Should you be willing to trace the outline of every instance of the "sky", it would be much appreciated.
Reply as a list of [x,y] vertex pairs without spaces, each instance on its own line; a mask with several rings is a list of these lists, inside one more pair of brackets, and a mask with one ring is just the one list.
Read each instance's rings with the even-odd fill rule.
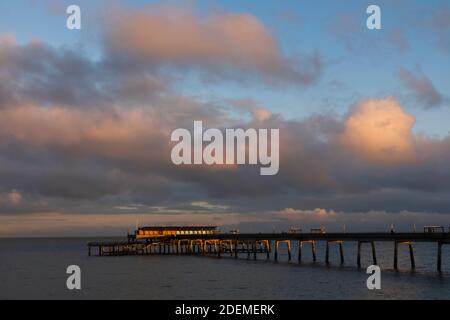
[[[392,223],[402,231],[428,224],[450,225],[450,91],[450,6],[447,1],[324,1],[236,1],[54,1],[21,0],[0,2],[0,236],[122,235],[139,225],[190,224],[216,224],[225,230],[236,227],[248,231],[286,230],[290,225],[306,229],[320,225],[335,230],[387,230]],[[170,133],[177,128],[192,128],[194,120],[201,120],[210,128],[278,128],[280,132],[280,172],[274,176],[260,176],[257,168],[250,166],[175,166],[170,160],[171,146]],[[82,30],[66,29],[66,8],[73,3],[81,8]],[[367,8],[371,3],[381,7],[381,31],[366,28]]]

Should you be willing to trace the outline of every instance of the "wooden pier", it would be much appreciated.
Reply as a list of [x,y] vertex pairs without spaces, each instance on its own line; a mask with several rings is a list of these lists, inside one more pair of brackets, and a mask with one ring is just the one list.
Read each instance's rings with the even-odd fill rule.
[[398,249],[400,245],[407,245],[409,250],[411,269],[415,269],[416,265],[414,255],[413,244],[421,242],[436,243],[437,247],[437,258],[436,265],[438,272],[442,271],[442,247],[450,242],[450,232],[440,233],[294,233],[284,233],[228,234],[224,233],[199,235],[184,235],[157,237],[143,240],[130,240],[122,242],[88,242],[88,255],[109,256],[134,255],[147,255],[162,254],[216,256],[228,255],[237,259],[240,253],[257,260],[258,254],[261,254],[270,260],[272,249],[274,262],[278,260],[279,249],[280,245],[286,246],[289,261],[291,257],[291,245],[296,243],[298,247],[298,262],[302,263],[302,252],[303,244],[311,244],[313,261],[317,260],[316,243],[321,241],[326,243],[325,262],[329,264],[329,253],[331,245],[337,245],[339,249],[340,263],[344,264],[344,257],[343,242],[357,242],[357,248],[356,265],[361,268],[361,252],[365,244],[369,244],[371,249],[373,265],[377,265],[376,248],[376,242],[393,242],[393,268],[398,271]]

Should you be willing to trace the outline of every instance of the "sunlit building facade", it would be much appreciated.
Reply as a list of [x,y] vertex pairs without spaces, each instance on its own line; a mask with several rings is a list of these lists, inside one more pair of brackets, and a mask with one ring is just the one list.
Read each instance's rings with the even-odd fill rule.
[[188,235],[206,235],[218,233],[218,230],[216,226],[162,226],[164,227],[156,226],[152,226],[148,227],[144,227],[138,228],[135,232],[135,239],[143,239],[161,237],[169,236]]

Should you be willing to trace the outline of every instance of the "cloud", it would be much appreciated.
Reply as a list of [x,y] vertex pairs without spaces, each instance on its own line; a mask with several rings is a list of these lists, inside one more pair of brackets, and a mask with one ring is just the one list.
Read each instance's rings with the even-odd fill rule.
[[6,206],[15,206],[19,205],[22,200],[22,195],[18,192],[15,190],[10,191],[12,192],[1,194],[0,192],[0,204]]
[[365,25],[361,23],[360,18],[357,16],[346,13],[344,14],[342,13],[337,15],[330,25],[330,31],[343,46],[349,51],[354,53],[358,53],[362,51],[369,49],[367,48],[373,49],[373,44],[377,42],[368,40],[365,33]]
[[358,157],[370,162],[390,164],[414,162],[414,141],[411,130],[415,122],[415,118],[404,112],[399,104],[393,99],[384,99],[382,100],[368,100],[354,106],[345,120],[344,125],[344,131],[340,138],[343,145],[353,152]]
[[[132,203],[162,207],[173,206],[173,194],[177,198],[176,202],[186,201],[188,210],[212,209],[219,199],[221,208],[239,208],[244,211],[256,206],[274,206],[299,201],[313,205],[322,203],[337,209],[347,208],[352,205],[364,210],[373,209],[377,192],[387,189],[402,190],[393,208],[401,208],[404,194],[433,190],[445,193],[450,187],[447,162],[450,158],[449,139],[439,140],[413,134],[414,117],[406,113],[395,99],[364,100],[352,107],[343,119],[330,115],[316,115],[301,121],[287,120],[273,114],[263,119],[253,116],[240,122],[217,106],[191,102],[169,107],[163,103],[145,108],[75,109],[70,107],[23,105],[0,109],[0,190],[16,190],[27,195],[28,205],[20,203],[15,210],[22,212],[53,211],[80,211],[88,213],[118,211]],[[173,129],[181,127],[192,128],[192,119],[201,118],[207,126],[250,128],[250,127],[280,128],[280,174],[269,179],[262,178],[254,167],[202,166],[177,167],[170,162],[170,134]],[[252,108],[234,109],[245,113],[263,108],[245,102]],[[380,198],[393,198],[392,194],[380,193]],[[412,210],[421,204],[409,202]],[[158,111],[165,107],[164,116]],[[342,199],[336,195],[346,195]]]
[[389,30],[386,35],[386,39],[399,50],[399,51],[403,53],[410,49],[410,43],[405,31],[402,29],[398,28],[394,28],[394,29]]
[[269,110],[263,107],[259,106],[257,102],[251,99],[230,99],[227,101],[232,107],[232,108],[236,109],[240,111],[246,112],[255,120],[259,122],[263,122],[269,120],[273,115]]
[[77,48],[56,48],[37,40],[23,45],[17,43],[14,37],[3,37],[0,41],[0,94],[0,107],[10,104],[27,103],[33,102],[45,105],[55,105],[72,106],[77,108],[97,106],[107,107],[111,105],[146,101],[168,90],[165,79],[159,75],[149,73],[144,70],[122,68],[118,71],[114,66],[119,63],[106,58],[100,61],[91,60],[83,51]]
[[75,110],[70,108],[52,107],[40,107],[31,105],[0,109],[0,145],[8,146],[12,143],[27,145],[38,150],[45,150],[50,153],[64,154],[75,159],[107,159],[118,164],[124,161],[137,168],[144,166],[167,167],[167,163],[170,159],[170,151],[168,143],[169,128],[162,128],[153,113],[142,109],[117,110],[111,109],[107,111],[93,110]]
[[411,71],[402,68],[399,72],[399,77],[402,82],[413,94],[420,105],[426,108],[431,108],[440,106],[444,100],[444,97],[436,89],[428,77],[419,70],[417,69],[415,73]]
[[[404,53],[410,49],[410,42],[404,29],[400,27],[392,27],[382,32],[374,32],[367,29],[366,24],[359,14],[351,14],[347,13],[338,13],[330,25],[330,32],[342,45],[345,49],[361,58],[369,57],[375,54],[376,59],[389,53],[389,49],[394,48],[397,52]],[[391,5],[393,3],[387,3],[384,7]]]
[[84,215],[72,213],[63,214],[51,212],[42,212],[25,216],[9,215],[0,215],[0,236],[6,237],[55,236],[89,236],[93,237],[125,235],[133,230],[136,224],[147,225],[217,225],[222,232],[227,232],[238,227],[241,232],[279,232],[286,231],[293,226],[301,228],[303,232],[309,232],[310,228],[325,227],[328,232],[342,232],[344,224],[347,232],[369,231],[378,232],[388,231],[392,223],[397,232],[411,232],[415,224],[417,232],[421,230],[422,226],[427,224],[448,225],[450,221],[450,215],[445,215],[433,212],[413,212],[409,211],[391,212],[382,211],[348,212],[321,209],[307,210],[289,208],[276,211],[265,211],[256,213],[244,214],[231,212],[225,213],[193,213],[185,212],[177,214],[155,214],[151,215],[135,214],[100,214]]
[[450,52],[450,8],[447,4],[438,10],[434,10],[427,15],[428,20],[426,24],[431,31],[436,43],[437,47],[448,53]]
[[293,220],[291,221],[299,220],[297,221],[314,220],[316,221],[324,219],[325,220],[337,216],[337,213],[333,210],[329,210],[318,208],[311,210],[302,210],[291,208],[286,208],[275,213],[280,216],[287,220]]
[[[367,98],[352,105],[335,106],[349,109],[344,116],[317,113],[303,119],[286,119],[251,99],[217,99],[213,101],[181,95],[178,90],[180,82],[190,78],[189,71],[198,72],[222,81],[248,79],[269,84],[302,85],[313,83],[321,73],[320,56],[294,58],[283,53],[274,35],[252,15],[220,12],[206,15],[190,10],[151,6],[142,12],[119,10],[107,26],[101,55],[95,59],[74,48],[59,48],[37,41],[20,45],[11,35],[0,40],[0,220],[0,233],[8,233],[15,221],[26,230],[41,232],[54,218],[54,231],[74,232],[95,223],[97,232],[110,217],[110,229],[116,224],[127,225],[130,213],[144,216],[146,223],[214,223],[225,225],[265,222],[288,224],[304,219],[315,223],[322,221],[340,221],[341,212],[361,212],[361,219],[368,212],[379,211],[450,212],[450,137],[439,139],[413,133],[415,118],[394,98]],[[272,177],[260,177],[258,168],[250,166],[174,166],[170,160],[170,133],[177,128],[192,128],[193,120],[202,120],[206,128],[280,128],[280,173]],[[406,71],[407,84],[419,93],[424,105],[435,105],[433,87],[424,75]]]
[[318,54],[300,58],[284,57],[274,36],[257,18],[249,14],[233,13],[218,13],[206,15],[197,14],[190,9],[170,6],[159,6],[153,5],[144,10],[136,11],[121,9],[116,10],[114,17],[110,23],[106,39],[106,46],[111,56],[120,55],[127,55],[131,59],[150,66],[160,65],[184,69],[195,69],[208,72],[208,77],[220,76],[245,78],[249,73],[268,83],[310,84],[316,81],[321,71],[321,60]]
[[218,210],[225,210],[229,208],[228,206],[213,204],[207,201],[195,201],[190,204],[194,207],[196,207],[208,210],[213,210],[211,211]]
[[210,225],[225,226],[248,222],[262,221],[258,216],[247,216],[234,213],[221,214],[213,213],[205,213],[199,214],[186,212],[177,214],[165,214],[165,213],[149,215],[127,214],[123,215],[103,214],[99,214],[83,215],[71,213],[62,214],[53,212],[42,212],[26,216],[6,215],[0,216],[0,236],[9,237],[50,236],[109,236],[126,235],[127,232],[132,232],[137,222],[140,225]]
[[7,196],[8,201],[13,205],[16,205],[20,203],[22,199],[22,195],[18,192],[16,190],[12,190]]

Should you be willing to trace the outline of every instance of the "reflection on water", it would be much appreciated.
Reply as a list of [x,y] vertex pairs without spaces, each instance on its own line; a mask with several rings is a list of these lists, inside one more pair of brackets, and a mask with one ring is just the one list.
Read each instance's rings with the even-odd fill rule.
[[[238,260],[229,257],[159,256],[87,257],[86,243],[88,239],[0,239],[0,299],[7,299],[181,299],[450,299],[450,246],[443,246],[443,272],[440,276],[436,271],[436,244],[415,244],[416,272],[409,271],[409,254],[407,246],[399,248],[399,272],[393,271],[393,243],[377,243],[377,258],[382,270],[382,290],[369,291],[366,286],[367,275],[364,268],[359,271],[356,267],[356,243],[344,243],[345,265],[340,267],[338,247],[330,246],[330,266],[324,264],[325,247],[320,242],[317,249],[318,263],[312,263],[311,252],[306,244],[303,250],[303,262],[300,266],[296,261],[296,250],[292,253],[293,260],[289,262],[284,248],[280,246],[279,262],[267,261],[264,254],[259,255],[257,262],[243,254]],[[71,264],[80,265],[82,272],[82,291],[68,291],[66,287],[66,267]],[[371,264],[371,249],[363,246],[362,265],[367,266]]]

